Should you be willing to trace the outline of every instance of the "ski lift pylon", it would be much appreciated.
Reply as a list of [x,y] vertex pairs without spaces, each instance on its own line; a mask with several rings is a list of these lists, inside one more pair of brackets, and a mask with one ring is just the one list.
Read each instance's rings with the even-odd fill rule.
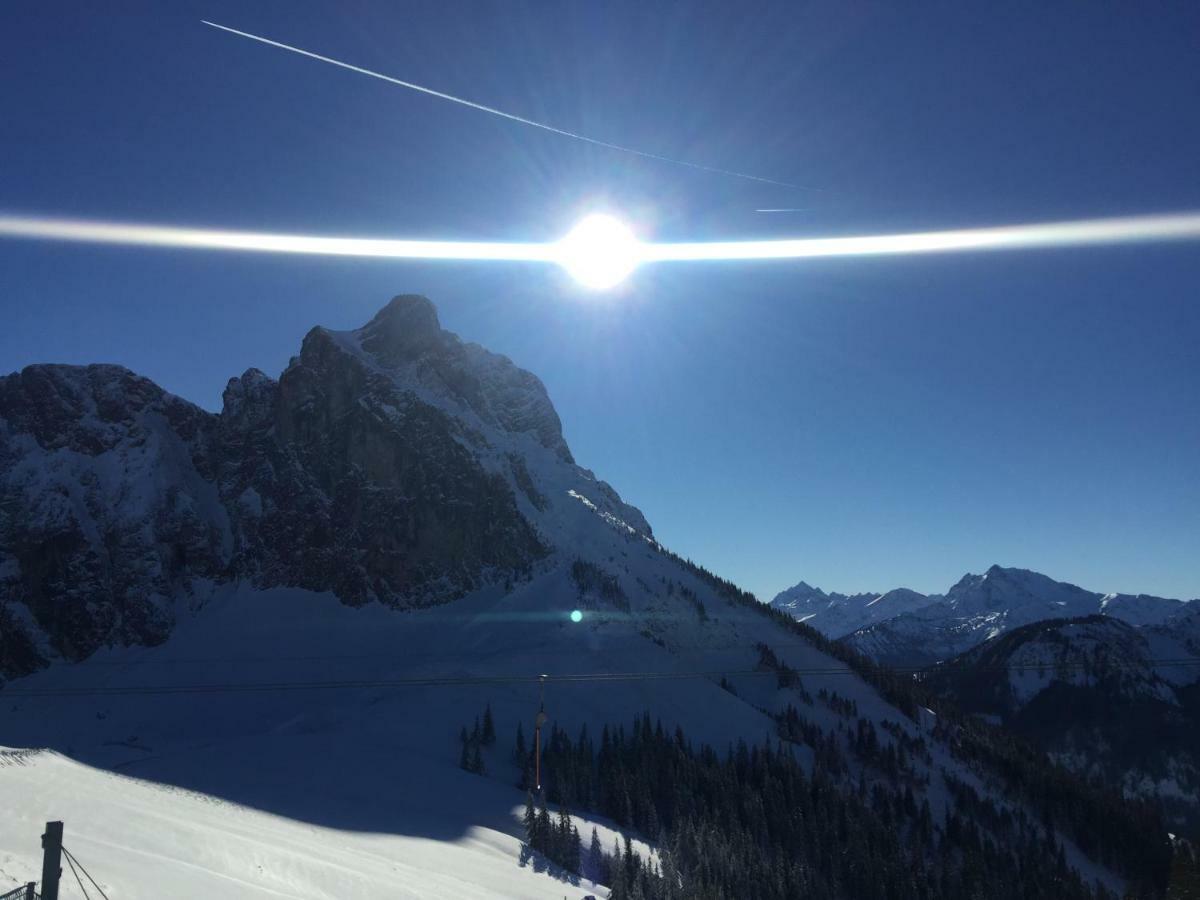
[[535,734],[534,738],[535,748],[535,788],[539,793],[542,789],[541,780],[540,761],[541,739],[541,730],[548,718],[544,708],[544,691],[546,675],[542,673],[539,677],[539,709],[535,719]]

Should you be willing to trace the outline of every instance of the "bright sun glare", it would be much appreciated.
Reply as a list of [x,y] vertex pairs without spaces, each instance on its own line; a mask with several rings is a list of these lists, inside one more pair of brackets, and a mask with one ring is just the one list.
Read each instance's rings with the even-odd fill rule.
[[557,245],[557,260],[577,282],[590,289],[601,290],[613,287],[629,276],[641,260],[641,246],[631,230],[616,218],[603,214],[593,214],[584,218]]

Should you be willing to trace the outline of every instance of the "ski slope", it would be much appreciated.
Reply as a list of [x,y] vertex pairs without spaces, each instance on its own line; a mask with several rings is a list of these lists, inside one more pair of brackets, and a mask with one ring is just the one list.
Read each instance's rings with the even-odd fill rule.
[[[108,842],[124,848],[112,858],[140,859],[135,849],[150,845],[169,873],[180,873],[199,853],[203,866],[244,884],[245,897],[402,896],[403,879],[429,872],[410,896],[581,897],[590,891],[520,865],[521,804],[511,753],[519,721],[529,742],[540,695],[536,681],[481,681],[494,678],[598,673],[676,673],[683,677],[546,684],[544,701],[552,722],[574,735],[586,724],[595,739],[605,724],[625,726],[642,710],[721,752],[741,738],[752,744],[777,739],[774,723],[764,712],[797,700],[770,672],[753,673],[762,640],[793,668],[828,671],[803,676],[808,691],[834,690],[873,722],[889,720],[915,736],[929,726],[907,720],[856,675],[755,611],[722,601],[677,567],[672,574],[702,595],[709,612],[703,620],[678,600],[639,590],[655,581],[665,559],[638,537],[613,547],[616,570],[631,599],[633,615],[588,606],[562,568],[548,570],[509,594],[490,588],[446,606],[400,613],[377,604],[351,609],[329,594],[221,585],[194,610],[181,610],[172,636],[159,647],[107,648],[80,665],[59,664],[10,683],[0,695],[0,734],[5,744],[61,751],[2,771],[0,795],[20,816],[4,823],[4,853],[22,863],[0,864],[16,884],[33,869],[41,826],[47,818],[67,821],[67,844],[92,868]],[[934,741],[928,765],[919,763],[935,818],[941,820],[949,802],[942,769],[1007,805],[987,780]],[[458,770],[459,735],[487,704],[493,709],[498,739],[485,753],[487,778]],[[1121,883],[1063,839],[1069,861],[1086,876],[1119,889]],[[845,736],[839,715],[820,701],[805,713],[829,732]],[[126,694],[118,691],[157,685],[211,685],[215,690],[184,694]],[[129,881],[142,877],[132,863],[107,877],[137,897]],[[24,690],[90,691],[106,692],[32,697]],[[294,688],[311,682],[361,683],[354,687]],[[278,684],[270,690],[224,691],[215,687]],[[242,836],[276,833],[266,848]],[[169,892],[176,897],[202,896],[213,884],[204,879],[196,894]],[[734,693],[717,684],[719,671],[728,671]],[[848,783],[857,783],[861,770],[851,757]],[[71,834],[95,835],[93,847],[72,840]],[[602,845],[611,852],[614,833],[600,829]],[[586,611],[578,625],[568,615],[576,603]],[[388,683],[433,676],[433,684]],[[577,823],[586,846],[592,826]],[[349,865],[363,852],[374,862]]]
[[[519,794],[502,786],[472,785],[470,790],[454,790],[456,780],[484,781],[446,766],[422,774],[412,806],[394,809],[397,821],[418,817],[427,831],[458,833],[454,840],[323,827],[267,813],[205,795],[92,768],[51,751],[22,752],[0,749],[0,792],[6,813],[0,817],[0,892],[40,878],[41,855],[39,838],[46,820],[65,819],[64,845],[80,860],[112,900],[154,900],[223,897],[229,900],[377,898],[573,898],[608,893],[585,881],[574,885],[531,863],[520,866]],[[66,863],[61,896],[67,900],[82,896]],[[490,824],[476,824],[483,801]],[[611,847],[613,833],[601,825],[600,832]],[[439,788],[436,804],[430,804],[432,784]]]

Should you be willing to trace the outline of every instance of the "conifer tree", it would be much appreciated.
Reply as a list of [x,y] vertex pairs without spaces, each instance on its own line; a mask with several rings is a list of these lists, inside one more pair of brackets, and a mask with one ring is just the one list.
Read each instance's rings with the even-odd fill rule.
[[606,883],[607,875],[604,855],[597,830],[594,826],[591,835],[587,858],[587,876],[597,883]]
[[537,820],[537,816],[534,804],[532,793],[527,790],[525,811],[523,817],[523,822],[526,834],[527,842],[531,848],[536,849],[536,843],[535,839]]
[[611,890],[610,900],[622,900],[627,897],[627,889],[628,881],[626,875],[626,868],[619,839],[614,838],[614,849],[609,864],[609,886]]
[[566,858],[565,865],[568,870],[577,873],[581,872],[583,864],[583,856],[582,841],[577,828],[572,824],[569,829],[569,835],[567,841]]
[[553,835],[553,825],[546,804],[545,794],[539,796],[539,806],[537,814],[537,833],[540,844],[537,849],[549,857]]
[[470,769],[473,773],[482,775],[486,774],[486,770],[479,743],[477,742],[471,742],[472,750],[470,761]]
[[515,745],[513,757],[513,762],[519,767],[524,767],[527,763],[528,751],[526,744],[522,723],[518,720]]
[[482,729],[482,741],[484,745],[491,746],[495,743],[496,735],[493,717],[489,702],[485,707]]

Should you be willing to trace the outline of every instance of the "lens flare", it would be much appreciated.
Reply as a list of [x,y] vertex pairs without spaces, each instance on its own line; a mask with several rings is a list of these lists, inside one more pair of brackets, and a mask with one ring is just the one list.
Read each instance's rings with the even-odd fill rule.
[[431,260],[536,262],[559,264],[582,284],[597,291],[617,285],[640,264],[715,261],[780,260],[1108,245],[1200,239],[1200,212],[1015,225],[972,229],[839,237],[810,237],[778,240],[677,243],[639,242],[629,228],[611,216],[596,214],[583,219],[562,241],[545,243],[466,242],[340,237],[254,232],[58,218],[0,213],[0,237],[156,247]]
[[583,620],[583,615],[581,611],[575,608],[570,614],[570,618],[573,623],[579,623]]

